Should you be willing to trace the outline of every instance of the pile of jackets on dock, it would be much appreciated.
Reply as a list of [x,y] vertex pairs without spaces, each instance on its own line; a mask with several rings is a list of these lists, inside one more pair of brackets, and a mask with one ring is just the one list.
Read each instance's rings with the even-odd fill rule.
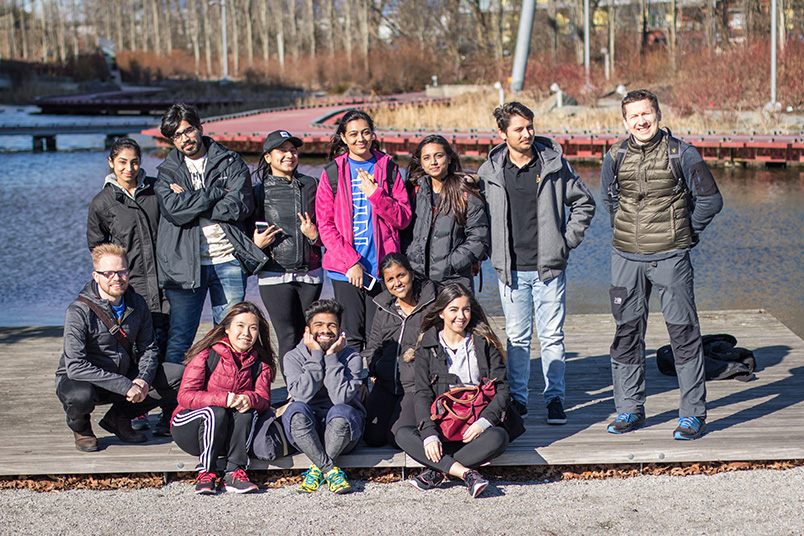
[[[756,361],[752,351],[736,347],[737,340],[734,336],[727,334],[718,334],[716,335],[704,335],[702,339],[705,362],[705,380],[735,379],[743,382],[753,379]],[[676,376],[675,363],[672,349],[670,344],[657,349],[657,365],[660,372],[665,375]]]

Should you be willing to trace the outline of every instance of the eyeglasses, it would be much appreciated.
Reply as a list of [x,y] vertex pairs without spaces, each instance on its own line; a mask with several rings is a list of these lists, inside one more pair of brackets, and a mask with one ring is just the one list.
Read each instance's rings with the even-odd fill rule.
[[94,272],[102,276],[106,279],[111,280],[115,275],[119,277],[117,278],[123,279],[127,278],[129,274],[129,269],[121,270],[116,271],[112,270],[108,271],[96,271]]
[[180,140],[183,136],[190,137],[197,129],[197,127],[191,125],[182,131],[177,132],[172,136],[172,140],[176,141]]

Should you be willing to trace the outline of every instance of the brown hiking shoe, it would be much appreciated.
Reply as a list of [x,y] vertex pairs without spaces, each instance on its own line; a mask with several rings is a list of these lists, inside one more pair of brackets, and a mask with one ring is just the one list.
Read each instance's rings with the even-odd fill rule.
[[75,446],[78,451],[85,452],[95,452],[99,450],[98,442],[96,437],[90,428],[82,433],[74,432]]
[[147,436],[132,429],[130,418],[120,415],[113,406],[99,422],[100,427],[113,434],[122,441],[128,443],[142,443],[147,441]]

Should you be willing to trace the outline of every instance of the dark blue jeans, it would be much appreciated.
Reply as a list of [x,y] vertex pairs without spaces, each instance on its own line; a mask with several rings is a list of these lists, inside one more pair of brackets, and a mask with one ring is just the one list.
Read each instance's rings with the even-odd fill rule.
[[165,362],[182,363],[186,352],[192,344],[199,325],[205,299],[209,290],[214,324],[220,323],[229,309],[244,299],[245,295],[247,277],[237,260],[232,262],[201,266],[201,281],[198,287],[191,289],[165,289],[165,295],[170,305],[170,325]]

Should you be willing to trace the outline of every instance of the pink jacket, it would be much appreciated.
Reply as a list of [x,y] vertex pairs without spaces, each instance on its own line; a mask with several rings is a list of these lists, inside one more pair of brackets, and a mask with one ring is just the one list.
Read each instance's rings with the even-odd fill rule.
[[210,406],[226,407],[228,393],[245,394],[249,397],[251,407],[260,413],[270,408],[270,389],[271,377],[270,368],[263,363],[263,367],[254,384],[251,375],[251,366],[258,357],[257,352],[253,349],[247,353],[236,353],[225,338],[213,345],[214,349],[220,356],[219,362],[206,382],[206,364],[209,350],[205,350],[196,355],[186,366],[177,397],[178,406],[173,416],[185,409],[198,409]]
[[[351,178],[348,162],[347,153],[334,159],[339,173],[337,193],[334,197],[325,169],[319,181],[316,198],[316,214],[319,233],[325,249],[322,262],[323,268],[344,274],[359,261],[360,257],[353,246]],[[385,172],[389,155],[374,150],[376,160],[374,180],[380,186],[368,199],[372,208],[374,235],[374,242],[377,249],[378,262],[388,253],[400,251],[399,231],[406,228],[411,221],[412,213],[406,187],[400,174],[396,176],[390,197],[387,192]]]

